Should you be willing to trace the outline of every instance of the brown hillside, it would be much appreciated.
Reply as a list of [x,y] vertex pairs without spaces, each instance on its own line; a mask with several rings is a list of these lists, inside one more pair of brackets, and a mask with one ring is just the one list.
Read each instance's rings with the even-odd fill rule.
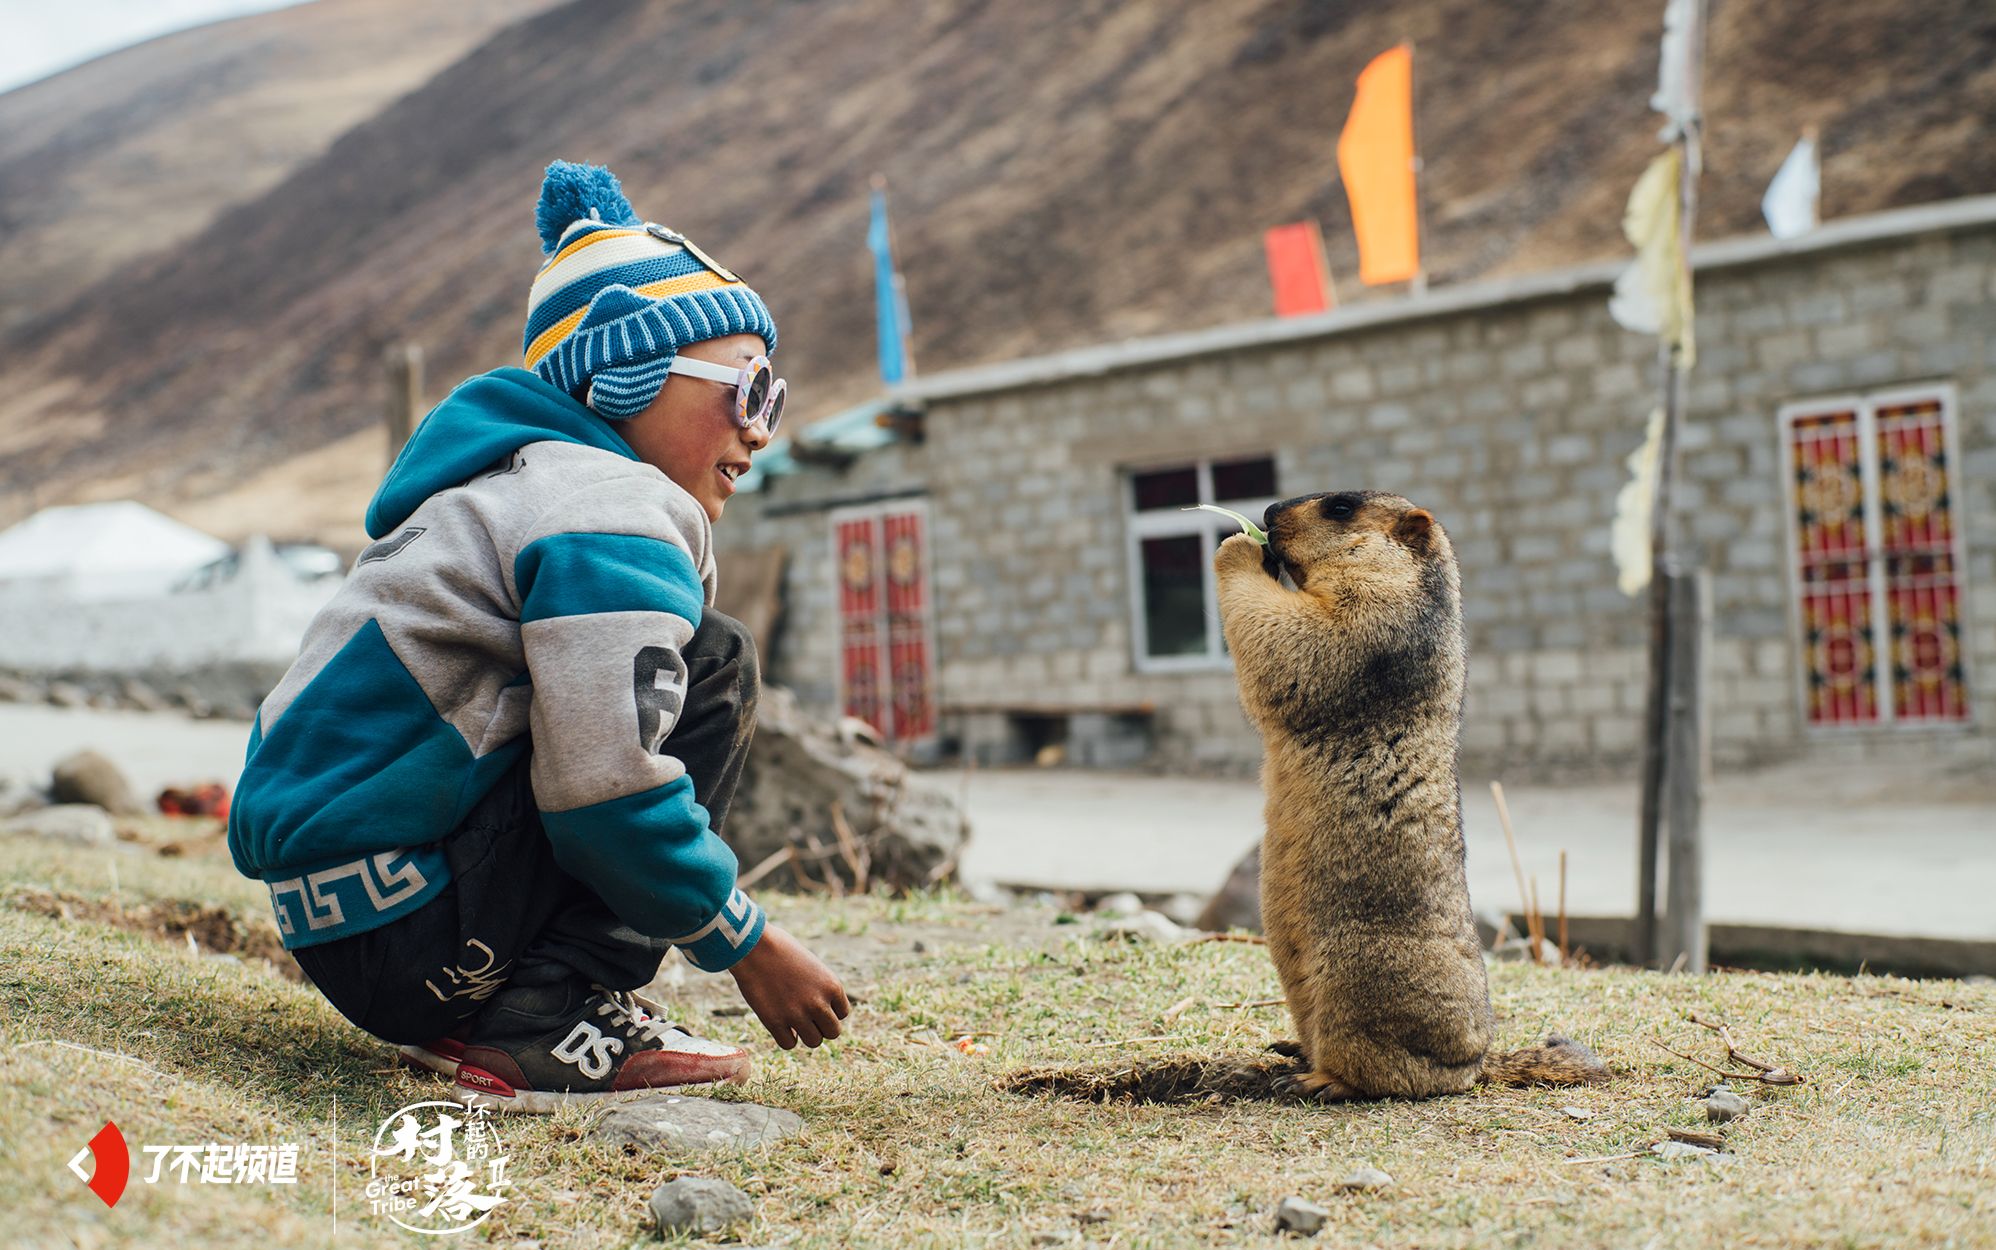
[[[1305,215],[1322,219],[1344,298],[1363,298],[1332,153],[1357,71],[1398,38],[1414,39],[1430,272],[1437,283],[1618,253],[1620,202],[1656,144],[1650,111],[1661,5],[1414,0],[1387,10],[1249,0],[1130,4],[851,1],[593,0],[519,21],[350,132],[270,191],[0,350],[0,486],[47,501],[85,494],[138,493],[226,531],[352,528],[379,467],[377,362],[384,343],[410,336],[429,350],[434,391],[471,372],[516,360],[526,285],[538,259],[531,209],[540,167],[553,156],[610,162],[641,211],[683,228],[761,289],[783,325],[782,359],[807,417],[873,393],[865,193],[870,171],[889,175],[921,366],[929,371],[1070,345],[1258,317],[1268,307],[1260,230]],[[1704,236],[1755,231],[1760,190],[1805,124],[1823,126],[1825,211],[1834,216],[1996,189],[1996,156],[1983,139],[1996,110],[1996,17],[1984,0],[1810,6],[1795,0],[1713,0]]]
[[301,7],[206,25],[136,45],[0,96],[0,271],[8,274],[8,298],[0,304],[0,326],[28,320],[135,259],[190,238],[226,207],[258,197],[338,136],[459,57],[492,32],[556,0],[468,0],[447,4],[409,4],[399,0],[319,0]]

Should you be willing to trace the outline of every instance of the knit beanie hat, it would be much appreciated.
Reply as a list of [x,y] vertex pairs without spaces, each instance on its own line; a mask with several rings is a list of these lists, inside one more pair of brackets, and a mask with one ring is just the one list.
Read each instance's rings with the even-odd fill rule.
[[758,334],[773,352],[778,337],[772,316],[758,294],[673,229],[639,219],[608,168],[555,161],[547,167],[535,219],[547,258],[532,284],[524,339],[524,367],[611,420],[624,420],[646,409],[661,391],[678,350],[687,344],[739,333]]

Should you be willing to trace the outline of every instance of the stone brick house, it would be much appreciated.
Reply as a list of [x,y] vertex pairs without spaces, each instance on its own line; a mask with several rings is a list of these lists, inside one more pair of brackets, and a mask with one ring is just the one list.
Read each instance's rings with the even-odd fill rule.
[[[1621,331],[1605,311],[1614,263],[1457,286],[1307,317],[1216,328],[929,376],[893,396],[809,428],[735,501],[719,531],[724,595],[730,564],[779,547],[788,555],[769,670],[809,705],[862,715],[917,754],[1010,759],[1062,742],[1070,762],[1247,769],[1260,750],[1238,707],[1212,604],[1208,552],[1232,525],[1183,504],[1221,501],[1256,515],[1267,500],[1324,489],[1387,488],[1432,508],[1451,532],[1461,564],[1472,659],[1464,756],[1486,766],[1626,763],[1638,750],[1646,633],[1643,603],[1619,593],[1608,541],[1615,500],[1658,394],[1655,340]],[[1723,763],[1912,743],[1920,750],[1987,752],[1996,695],[1996,196],[1832,222],[1804,239],[1738,238],[1695,250],[1699,358],[1688,396],[1682,531],[1713,587],[1711,744]]]

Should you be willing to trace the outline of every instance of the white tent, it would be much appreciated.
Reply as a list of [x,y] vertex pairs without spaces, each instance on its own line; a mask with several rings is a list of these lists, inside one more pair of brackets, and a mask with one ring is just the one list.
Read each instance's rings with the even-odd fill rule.
[[228,544],[132,500],[48,508],[0,533],[0,592],[32,592],[36,597],[81,602],[152,598],[164,594],[185,575],[230,553]]

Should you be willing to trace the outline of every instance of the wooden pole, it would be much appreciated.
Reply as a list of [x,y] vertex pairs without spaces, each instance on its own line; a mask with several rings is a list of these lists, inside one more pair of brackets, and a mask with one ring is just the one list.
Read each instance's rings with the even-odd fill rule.
[[420,345],[412,342],[393,344],[386,350],[384,362],[387,382],[384,414],[388,438],[388,461],[392,465],[411,435],[422,411],[422,394],[424,382],[423,353]]
[[1667,752],[1665,798],[1668,826],[1666,918],[1658,961],[1673,969],[1700,974],[1707,972],[1707,944],[1702,905],[1702,848],[1701,841],[1702,789],[1705,759],[1704,727],[1705,661],[1709,628],[1709,581],[1703,571],[1672,571],[1669,581],[1672,648],[1669,667],[1670,737]]
[[1537,963],[1541,956],[1530,921],[1532,902],[1526,883],[1504,792],[1501,782],[1492,781],[1490,785],[1502,829],[1504,833],[1519,893],[1520,913],[1526,924],[1525,936],[1531,948],[1531,958]]
[[[1668,743],[1672,738],[1670,712],[1672,621],[1667,575],[1675,566],[1675,492],[1681,454],[1680,434],[1689,368],[1667,337],[1660,345],[1665,420],[1659,447],[1658,472],[1651,527],[1650,648],[1639,822],[1638,899],[1631,943],[1632,962],[1645,966],[1655,961],[1657,940],[1656,883],[1665,800]],[[1673,140],[1682,151],[1679,188],[1679,239],[1681,263],[1689,268],[1697,205],[1697,185],[1702,166],[1702,79],[1707,0],[1697,0],[1693,29],[1689,34],[1688,93],[1695,110]]]

